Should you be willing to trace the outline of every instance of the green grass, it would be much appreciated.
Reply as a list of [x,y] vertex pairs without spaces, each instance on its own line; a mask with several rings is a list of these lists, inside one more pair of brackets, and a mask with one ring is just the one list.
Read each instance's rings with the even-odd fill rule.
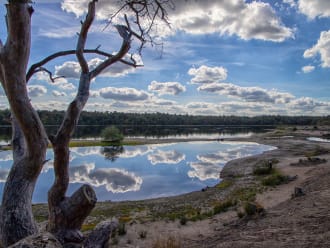
[[231,207],[236,205],[236,201],[231,199],[229,199],[218,203],[213,207],[213,211],[214,215],[217,214],[225,212]]
[[287,182],[288,181],[288,177],[280,173],[279,171],[275,170],[272,175],[266,177],[262,179],[261,183],[265,186],[276,186]]
[[220,190],[225,189],[226,189],[233,185],[233,181],[231,180],[223,180],[218,184],[216,186],[217,189],[222,189]]
[[244,188],[238,188],[234,190],[231,194],[232,199],[233,199],[236,201],[241,202],[250,201],[254,201],[257,193],[259,193],[260,189],[259,191],[257,187],[248,187]]

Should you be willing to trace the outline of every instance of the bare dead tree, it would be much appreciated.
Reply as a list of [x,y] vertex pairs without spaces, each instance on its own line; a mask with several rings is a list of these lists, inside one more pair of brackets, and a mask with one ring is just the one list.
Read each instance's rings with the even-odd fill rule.
[[[109,23],[115,26],[122,41],[121,46],[117,53],[111,54],[99,49],[86,49],[85,46],[89,31],[95,17],[96,0],[90,0],[86,17],[82,23],[77,42],[76,49],[54,53],[27,69],[31,45],[31,18],[33,11],[29,0],[8,0],[6,22],[7,20],[7,39],[4,45],[0,41],[0,80],[6,94],[12,114],[13,135],[12,140],[14,162],[4,188],[0,217],[0,236],[2,245],[7,246],[29,235],[34,234],[38,231],[32,213],[32,196],[35,184],[44,163],[48,140],[51,142],[54,152],[54,166],[55,180],[48,193],[49,218],[48,225],[48,230],[56,235],[62,243],[81,243],[83,239],[80,229],[85,219],[93,208],[97,200],[93,188],[85,184],[70,197],[65,196],[69,183],[69,143],[81,113],[88,99],[91,80],[95,78],[107,68],[117,62],[136,67],[141,66],[137,64],[133,57],[128,60],[123,58],[129,53],[133,39],[140,41],[140,52],[146,43],[153,41],[151,31],[157,19],[168,24],[166,9],[173,6],[172,0],[122,0],[117,12],[112,15]],[[27,83],[35,73],[42,71],[47,73],[52,81],[56,80],[51,71],[44,66],[55,58],[75,54],[81,69],[79,84],[76,96],[69,105],[61,125],[55,136],[48,137],[38,115],[34,109],[28,96]],[[104,60],[91,71],[84,54],[92,54],[104,56]],[[123,23],[114,25],[113,18],[122,15]]]

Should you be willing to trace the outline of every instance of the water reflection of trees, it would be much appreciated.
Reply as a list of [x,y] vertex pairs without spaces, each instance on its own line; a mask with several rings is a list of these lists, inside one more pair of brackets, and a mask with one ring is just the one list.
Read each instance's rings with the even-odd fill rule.
[[[214,126],[164,126],[160,125],[150,126],[137,125],[133,126],[129,125],[118,125],[119,130],[126,136],[134,136],[155,137],[159,138],[163,137],[174,136],[186,136],[196,134],[194,135],[214,134],[219,136],[224,135],[231,135],[239,133],[247,133],[252,132],[254,133],[263,132],[271,127],[236,127]],[[73,138],[96,138],[100,137],[101,131],[107,126],[99,125],[88,125],[86,126],[78,126],[74,133]],[[0,127],[0,140],[10,141],[11,137],[11,126],[5,127]],[[46,130],[48,135],[55,134],[57,130],[58,126],[46,126]]]
[[124,147],[119,145],[115,145],[117,146],[110,146],[102,147],[101,151],[100,149],[102,155],[106,158],[104,159],[111,160],[109,161],[114,162],[119,156],[121,154],[124,152]]

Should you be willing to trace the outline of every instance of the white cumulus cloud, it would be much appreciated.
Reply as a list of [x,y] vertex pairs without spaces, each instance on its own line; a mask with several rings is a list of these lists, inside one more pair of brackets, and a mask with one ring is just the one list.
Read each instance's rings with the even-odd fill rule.
[[315,70],[315,66],[308,65],[303,67],[302,68],[302,72],[305,73],[309,73]]
[[285,27],[270,4],[262,2],[253,1],[249,3],[245,0],[221,1],[203,0],[205,1],[186,1],[183,0],[175,2],[176,7],[174,13],[169,17],[177,30],[182,30],[188,33],[196,34],[217,33],[221,35],[235,35],[244,40],[257,39],[272,41],[277,42],[281,42],[288,38],[293,37],[293,30],[287,27]]
[[[60,65],[55,66],[55,74],[58,76],[62,76],[66,78],[79,78],[80,76],[81,69],[79,63],[75,61],[67,61]],[[100,75],[100,76],[105,77],[119,77],[124,76],[131,72],[134,72],[136,69],[132,66],[130,66],[120,62],[118,62],[111,65],[103,71]],[[94,58],[90,60],[89,59],[88,63],[90,70],[91,70],[95,69],[98,65],[102,63],[104,60],[99,58]],[[133,57],[137,64],[142,65],[142,60],[140,56],[138,55],[134,55]],[[133,61],[130,61],[130,55],[128,55],[124,58],[128,61],[131,62]]]
[[47,88],[45,86],[41,85],[32,85],[28,86],[28,92],[30,97],[38,97],[43,95],[47,93]]
[[68,95],[64,92],[62,92],[55,90],[53,90],[52,93],[53,96],[58,97],[63,97]]
[[308,97],[303,97],[294,100],[290,102],[289,107],[293,109],[300,110],[305,112],[309,111],[313,111],[317,108],[322,107],[329,107],[330,105],[328,102],[326,102],[318,101],[312,98]]
[[180,93],[184,92],[186,89],[186,87],[181,84],[177,82],[162,82],[152,81],[148,88],[149,91],[153,91],[158,93],[158,95],[167,95],[165,94],[173,95],[177,95]]
[[119,101],[144,101],[148,99],[149,97],[148,93],[142,90],[138,90],[134,88],[123,87],[123,88],[106,87],[99,90],[100,96],[106,99],[111,99]]
[[210,67],[203,65],[198,68],[190,68],[188,72],[189,75],[193,76],[192,80],[191,78],[191,83],[196,84],[203,84],[208,83],[219,82],[227,79],[227,69],[223,67]]
[[306,15],[308,18],[313,19],[317,17],[330,17],[330,1],[328,0],[299,0],[298,3],[298,7],[300,12]]
[[209,84],[205,84],[198,87],[198,91],[204,91],[208,92],[215,93],[231,97],[237,97],[249,102],[258,102],[279,103],[287,103],[295,97],[289,93],[279,92],[276,90],[268,90],[258,87],[243,87],[229,83],[211,83]]
[[304,51],[304,58],[310,58],[320,55],[321,60],[322,64],[322,67],[330,67],[330,29],[329,31],[325,31],[321,32],[320,37],[316,44],[312,47]]
[[[287,27],[283,24],[270,4],[256,1],[248,2],[245,0],[218,1],[208,0],[199,1],[191,0],[178,0],[174,2],[175,8],[167,7],[172,30],[183,31],[192,34],[206,34],[217,33],[221,35],[235,35],[244,40],[258,39],[277,42],[281,42],[288,38],[293,37],[293,29]],[[100,19],[109,19],[109,16],[114,13],[119,9],[118,2],[114,1],[99,0],[97,4],[97,17]],[[85,15],[89,0],[74,1],[68,0],[62,1],[62,9],[73,13],[77,16]],[[171,31],[165,32],[162,28],[158,35],[169,35]],[[126,11],[125,14],[131,14]]]

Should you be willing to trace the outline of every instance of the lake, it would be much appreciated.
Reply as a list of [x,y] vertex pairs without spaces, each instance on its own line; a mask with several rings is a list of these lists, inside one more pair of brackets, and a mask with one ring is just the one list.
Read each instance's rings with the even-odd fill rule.
[[[69,196],[84,183],[88,183],[94,187],[99,201],[108,201],[136,200],[177,195],[198,190],[216,184],[220,181],[219,174],[226,162],[238,158],[258,154],[276,148],[269,146],[246,142],[226,142],[207,141],[203,142],[188,142],[152,145],[127,146],[119,147],[91,147],[71,148],[70,161],[70,185],[68,191]],[[53,182],[54,175],[52,165],[53,152],[49,148],[46,158],[51,160],[45,165],[37,183],[33,199],[34,203],[47,202],[47,192]],[[0,151],[0,186],[1,196],[6,177],[12,164],[12,151]]]

